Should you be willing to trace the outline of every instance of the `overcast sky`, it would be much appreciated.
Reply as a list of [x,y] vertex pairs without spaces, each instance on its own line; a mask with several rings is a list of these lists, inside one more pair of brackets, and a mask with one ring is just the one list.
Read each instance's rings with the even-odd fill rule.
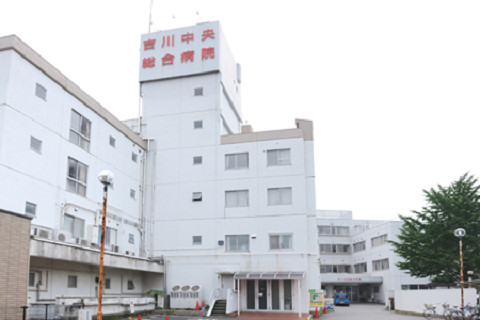
[[[257,131],[294,127],[294,118],[314,120],[317,209],[352,210],[355,219],[398,219],[398,214],[407,215],[425,205],[422,190],[441,184],[446,185],[467,172],[479,177],[480,168],[480,1],[368,0],[231,1],[227,0],[166,1],[153,0],[152,31],[188,26],[203,21],[219,20],[234,56],[242,66],[242,110],[244,118]],[[138,116],[138,78],[140,35],[148,32],[150,0],[0,0],[0,35],[15,34],[121,120]]]

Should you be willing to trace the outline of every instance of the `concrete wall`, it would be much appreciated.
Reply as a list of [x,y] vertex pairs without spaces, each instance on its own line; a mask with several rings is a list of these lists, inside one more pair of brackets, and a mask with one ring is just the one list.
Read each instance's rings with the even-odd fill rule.
[[[461,306],[461,289],[435,289],[433,290],[396,290],[392,292],[386,292],[387,296],[394,298],[395,306],[396,311],[416,313],[421,314],[425,308],[424,304],[431,304],[437,307],[436,310],[437,314],[443,314],[443,309],[442,304],[446,303],[452,306]],[[464,305],[470,304],[470,305],[475,306],[477,301],[477,294],[476,290],[472,288],[464,289]],[[388,299],[385,304],[388,306]]]

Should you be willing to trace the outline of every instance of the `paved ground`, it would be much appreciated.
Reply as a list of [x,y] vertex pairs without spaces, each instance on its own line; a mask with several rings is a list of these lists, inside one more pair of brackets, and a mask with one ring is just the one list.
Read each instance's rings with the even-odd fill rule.
[[386,311],[384,305],[370,304],[354,304],[348,307],[341,307],[337,306],[334,311],[328,314],[321,318],[323,320],[391,320],[417,320],[422,318],[415,316],[398,315],[394,313],[394,311]]
[[[385,310],[384,305],[372,304],[354,304],[347,307],[335,307],[335,311],[329,311],[326,315],[321,314],[320,320],[418,320],[422,318],[415,316],[398,315],[393,312]],[[196,317],[169,316],[169,320],[204,320],[208,319],[215,320],[230,320],[234,319],[239,320],[299,320],[306,320],[308,315],[304,314],[300,319],[297,314],[286,314],[264,313],[252,313],[242,312],[240,317],[219,318],[217,317],[208,318]],[[165,320],[167,316],[146,316],[141,318],[144,320]],[[130,319],[137,320],[137,318],[132,318]]]

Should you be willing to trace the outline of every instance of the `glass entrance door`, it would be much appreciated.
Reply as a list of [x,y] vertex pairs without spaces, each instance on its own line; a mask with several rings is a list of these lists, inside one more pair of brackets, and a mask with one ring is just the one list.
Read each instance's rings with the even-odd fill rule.
[[266,310],[267,308],[267,280],[258,280],[258,298],[259,310]]
[[255,280],[247,280],[247,309],[255,309]]

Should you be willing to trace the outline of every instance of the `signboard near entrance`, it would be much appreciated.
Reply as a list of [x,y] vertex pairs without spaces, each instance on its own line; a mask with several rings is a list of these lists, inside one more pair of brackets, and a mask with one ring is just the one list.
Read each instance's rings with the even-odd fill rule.
[[309,290],[309,306],[312,307],[323,307],[324,301],[324,293],[322,292],[318,292],[313,290]]

